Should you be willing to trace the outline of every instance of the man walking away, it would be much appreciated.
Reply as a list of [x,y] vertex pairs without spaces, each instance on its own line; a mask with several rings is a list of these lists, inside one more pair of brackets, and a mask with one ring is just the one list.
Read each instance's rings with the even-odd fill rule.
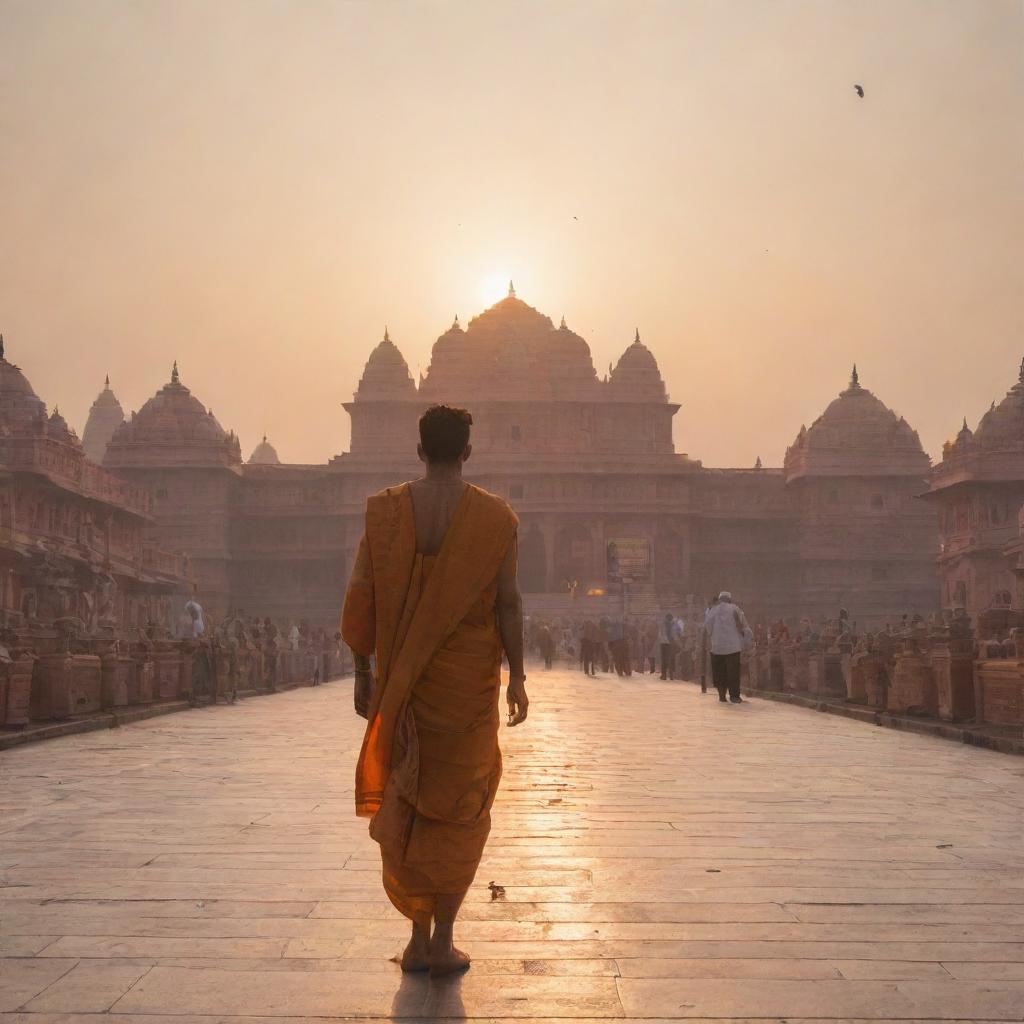
[[718,601],[707,612],[705,622],[711,653],[712,677],[721,702],[741,703],[740,688],[740,664],[745,635],[749,628],[742,610],[734,603],[730,592],[724,591],[719,594]]
[[666,613],[658,628],[658,642],[660,654],[661,670],[661,680],[674,679],[674,620],[671,613]]

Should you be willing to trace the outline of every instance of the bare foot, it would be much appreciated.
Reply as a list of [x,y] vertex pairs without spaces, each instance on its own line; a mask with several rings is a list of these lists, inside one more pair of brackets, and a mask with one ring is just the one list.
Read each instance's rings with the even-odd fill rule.
[[470,957],[466,954],[452,945],[446,949],[439,951],[432,951],[430,958],[430,971],[431,977],[439,977],[467,970],[471,963]]
[[403,971],[408,972],[423,972],[431,969],[431,963],[429,941],[426,934],[414,926],[410,941],[398,961]]

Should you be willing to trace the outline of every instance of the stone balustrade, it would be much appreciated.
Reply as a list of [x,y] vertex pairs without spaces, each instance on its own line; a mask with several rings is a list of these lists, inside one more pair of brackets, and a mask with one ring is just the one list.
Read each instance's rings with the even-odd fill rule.
[[977,651],[969,622],[964,618],[942,626],[919,624],[905,636],[882,634],[870,638],[826,637],[807,639],[761,639],[743,658],[744,684],[749,690],[793,694],[867,707],[897,715],[936,719],[945,722],[1001,727],[1024,727],[1024,644],[1012,641],[982,643]]
[[59,721],[137,706],[176,702],[200,703],[235,698],[239,693],[268,692],[339,678],[352,670],[348,650],[331,645],[323,650],[308,646],[295,650],[263,649],[260,645],[236,642],[157,639],[118,644],[98,639],[87,643],[91,650],[74,652],[54,650],[55,643],[40,643],[37,648],[12,647],[0,659],[0,729],[22,729],[35,723]]

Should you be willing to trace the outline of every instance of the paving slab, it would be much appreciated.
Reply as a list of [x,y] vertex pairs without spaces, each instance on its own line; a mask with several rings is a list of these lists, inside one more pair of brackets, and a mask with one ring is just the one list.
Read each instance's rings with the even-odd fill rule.
[[[401,949],[406,927],[382,894],[377,850],[352,812],[352,777],[362,729],[345,682],[23,746],[0,755],[0,1008],[7,1024],[86,1024],[101,1015],[122,1024],[202,1024],[409,1019],[753,1022],[1024,1020],[1024,763],[994,752],[766,701],[724,706],[690,685],[539,672],[531,675],[531,720],[502,733],[506,769],[489,846],[464,910],[461,940],[476,962],[467,976],[442,982],[403,976],[391,958]],[[505,887],[504,899],[491,899],[491,880]]]

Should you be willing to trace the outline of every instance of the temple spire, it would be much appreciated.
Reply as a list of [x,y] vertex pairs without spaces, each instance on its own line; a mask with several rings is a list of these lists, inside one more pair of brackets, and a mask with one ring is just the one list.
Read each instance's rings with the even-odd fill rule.
[[5,360],[4,347],[4,342],[2,333],[0,333],[0,360]]
[[389,330],[385,325],[383,340],[386,343],[390,343]]
[[180,384],[180,379],[177,361],[175,360],[173,364],[171,378],[171,384]]
[[[1020,383],[1024,384],[1024,358],[1022,358],[1019,374],[1019,379]],[[2,358],[2,335],[0,335],[0,358]]]
[[859,380],[859,376],[856,363],[853,364],[853,366],[850,381],[850,388],[855,389],[860,387]]
[[105,390],[110,390],[110,382],[109,375],[108,373],[105,377]]
[[508,298],[515,298],[516,294],[513,282],[510,278],[509,285]]
[[634,344],[641,344],[639,332],[638,326],[635,330]]
[[453,320],[452,328],[455,329],[460,327],[458,315],[456,313]]
[[564,314],[561,316],[560,329],[566,329],[567,326]]

